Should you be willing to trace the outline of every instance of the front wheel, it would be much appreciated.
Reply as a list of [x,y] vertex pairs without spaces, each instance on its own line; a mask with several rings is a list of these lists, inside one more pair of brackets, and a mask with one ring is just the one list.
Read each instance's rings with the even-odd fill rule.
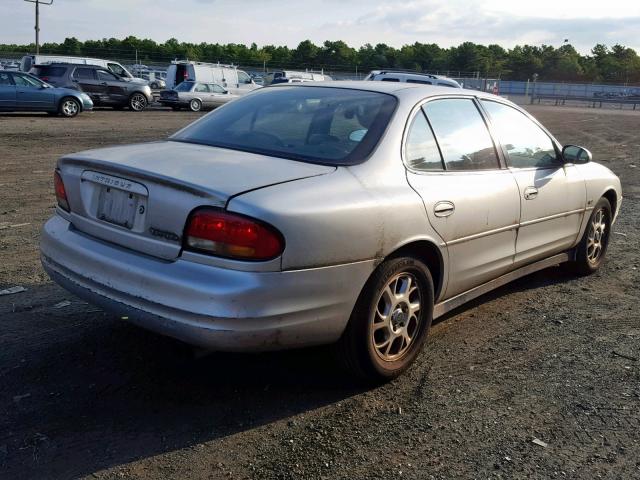
[[611,228],[612,214],[610,202],[602,196],[595,206],[592,212],[583,236],[576,250],[576,257],[574,261],[570,263],[571,268],[577,273],[581,275],[588,275],[597,271],[603,262],[608,247]]
[[434,300],[434,290],[432,277],[428,268],[420,261],[411,257],[398,257],[386,261],[378,267],[365,286],[357,302],[345,331],[336,348],[341,363],[355,375],[368,381],[381,382],[390,380],[398,376],[410,366],[421,350],[426,339],[432,320]]
[[63,99],[60,103],[59,109],[59,113],[63,116],[68,118],[72,118],[78,115],[81,110],[81,107],[79,101],[73,98],[67,98]]
[[134,93],[130,98],[129,102],[129,106],[131,110],[138,112],[144,111],[148,103],[147,98],[143,94],[139,93]]
[[189,107],[191,111],[196,112],[200,111],[202,108],[202,102],[198,99],[192,99],[189,103]]

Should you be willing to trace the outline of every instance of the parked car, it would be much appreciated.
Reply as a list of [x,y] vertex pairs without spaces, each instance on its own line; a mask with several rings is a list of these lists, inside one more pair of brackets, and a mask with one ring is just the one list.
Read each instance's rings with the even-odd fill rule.
[[238,95],[231,94],[219,85],[214,83],[208,83],[188,81],[184,81],[177,86],[172,90],[164,90],[160,92],[159,103],[177,110],[184,108],[188,108],[192,111],[196,112],[206,108],[215,108],[238,97]]
[[89,111],[93,109],[93,104],[90,98],[85,94],[71,89],[54,87],[31,75],[15,71],[0,71],[0,111],[40,111],[55,115],[59,114],[66,117],[74,117],[82,111]]
[[391,70],[374,70],[369,73],[369,75],[363,80],[370,81],[403,82],[421,84],[443,86],[457,88],[463,88],[456,80],[443,76],[424,73],[410,72]]
[[330,76],[323,73],[316,72],[283,70],[281,71],[274,71],[267,74],[264,79],[264,84],[269,85],[283,83],[297,83],[315,81],[331,81],[332,79]]
[[41,79],[55,86],[80,90],[89,95],[96,106],[106,106],[118,109],[128,107],[134,111],[143,111],[153,100],[150,86],[123,80],[102,66],[56,63],[44,65],[37,65],[32,68],[32,73]]
[[171,89],[183,82],[187,80],[205,83],[212,83],[220,85],[232,94],[239,95],[243,95],[259,87],[247,73],[234,66],[190,61],[174,61],[169,67],[167,71],[166,82],[166,88]]
[[143,79],[132,75],[123,65],[116,61],[95,58],[55,55],[32,55],[23,56],[20,63],[20,70],[24,72],[34,73],[30,70],[37,65],[41,65],[58,63],[93,65],[99,66],[105,68],[110,71],[115,75],[124,80],[145,85],[148,83]]
[[433,319],[492,289],[537,270],[564,263],[583,275],[601,267],[622,198],[620,179],[607,168],[593,161],[585,148],[559,144],[545,128],[517,105],[488,93],[405,83],[373,82],[334,82],[325,84],[288,84],[266,88],[241,98],[205,116],[164,141],[86,151],[61,157],[54,172],[58,210],[44,227],[41,242],[42,263],[52,279],[80,297],[129,318],[130,322],[197,345],[223,351],[255,351],[333,343],[347,368],[368,379],[385,380],[397,376],[411,364],[421,350]]

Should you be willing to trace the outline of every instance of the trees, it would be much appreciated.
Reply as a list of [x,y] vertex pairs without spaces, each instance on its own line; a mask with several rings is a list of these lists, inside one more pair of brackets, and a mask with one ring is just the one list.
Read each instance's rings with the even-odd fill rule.
[[[79,55],[107,58],[133,63],[136,58],[143,63],[166,63],[175,59],[184,59],[241,64],[246,67],[303,69],[308,68],[350,72],[393,68],[456,74],[461,73],[518,80],[525,80],[537,73],[540,80],[573,81],[601,81],[621,83],[640,83],[640,58],[635,50],[621,45],[608,46],[601,44],[595,45],[589,55],[582,55],[571,45],[565,44],[560,47],[523,45],[507,50],[496,44],[486,46],[468,42],[449,48],[417,42],[397,48],[384,43],[366,44],[356,49],[341,41],[325,41],[320,47],[309,40],[301,41],[294,50],[286,46],[206,43],[188,43],[172,38],[163,43],[130,36],[123,39],[115,38],[81,41],[71,36],[61,43],[45,43],[40,50],[44,53]],[[0,55],[5,51],[17,56],[34,51],[34,45],[0,44]]]

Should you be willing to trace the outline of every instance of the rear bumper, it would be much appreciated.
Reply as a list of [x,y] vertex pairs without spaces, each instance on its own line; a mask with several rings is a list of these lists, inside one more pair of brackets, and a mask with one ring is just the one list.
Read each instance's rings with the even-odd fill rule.
[[195,345],[222,351],[255,351],[281,349],[330,343],[338,339],[345,327],[360,290],[374,267],[373,261],[287,272],[251,272],[231,270],[182,260],[168,262],[100,241],[79,232],[66,220],[57,214],[45,224],[41,241],[41,257],[44,268],[54,281],[78,296],[105,309],[125,316],[135,324]]

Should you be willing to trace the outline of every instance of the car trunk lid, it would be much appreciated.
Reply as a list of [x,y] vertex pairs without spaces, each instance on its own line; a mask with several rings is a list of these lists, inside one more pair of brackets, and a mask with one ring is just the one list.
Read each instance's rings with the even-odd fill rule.
[[70,218],[76,229],[97,238],[167,260],[175,259],[181,252],[183,232],[188,215],[194,209],[201,206],[225,207],[230,198],[239,194],[268,186],[333,172],[335,167],[312,164],[207,146],[168,141],[86,151],[64,157],[58,163],[68,196],[71,209]]

